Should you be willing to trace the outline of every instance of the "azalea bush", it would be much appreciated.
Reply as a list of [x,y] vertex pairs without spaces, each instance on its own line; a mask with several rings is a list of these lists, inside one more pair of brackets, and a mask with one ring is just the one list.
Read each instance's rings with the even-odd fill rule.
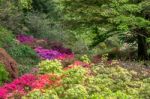
[[47,49],[41,47],[37,47],[36,49],[35,47],[35,52],[38,54],[41,59],[49,59],[47,60],[57,59],[64,60],[68,58],[74,58],[74,54],[73,53],[71,54],[62,53],[57,50]]
[[24,34],[21,34],[16,36],[17,40],[19,40],[19,42],[24,43],[32,43],[36,40],[35,39],[33,36],[29,36]]
[[41,59],[47,59],[52,60],[50,59],[55,59],[62,54],[57,51],[53,50],[45,49],[41,47],[36,47],[38,48],[35,48],[36,53],[38,54]]

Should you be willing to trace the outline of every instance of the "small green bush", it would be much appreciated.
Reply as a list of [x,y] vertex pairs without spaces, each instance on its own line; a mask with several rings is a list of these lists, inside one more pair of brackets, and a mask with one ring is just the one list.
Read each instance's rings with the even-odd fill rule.
[[2,83],[9,80],[9,73],[5,70],[4,65],[0,63],[0,85],[4,84]]
[[38,63],[39,61],[38,57],[34,50],[28,46],[27,45],[17,44],[16,45],[12,47],[9,49],[8,48],[8,52],[19,64],[26,65],[34,65]]
[[87,55],[82,55],[84,56],[81,56],[80,60],[87,63],[90,63],[91,61]]
[[2,47],[6,49],[7,49],[12,46],[13,46],[14,42],[15,42],[14,37],[14,36],[11,31],[7,30],[7,29],[2,27],[1,25],[0,27],[0,47]]

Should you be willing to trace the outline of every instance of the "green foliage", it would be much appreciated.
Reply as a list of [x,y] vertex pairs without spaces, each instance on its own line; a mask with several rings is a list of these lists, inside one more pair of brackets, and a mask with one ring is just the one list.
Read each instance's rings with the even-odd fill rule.
[[33,49],[26,45],[18,44],[14,44],[9,50],[8,48],[8,53],[19,63],[23,65],[34,65],[38,63],[39,61],[38,57],[34,50]]
[[73,99],[77,98],[80,99],[84,99],[85,98],[86,99],[88,97],[88,93],[85,87],[86,86],[78,85],[74,85],[74,86],[68,89],[64,92],[65,96],[64,99],[70,99],[68,98]]
[[[93,0],[85,0],[87,1],[79,0],[74,1],[68,0],[57,0],[58,5],[61,10],[64,14],[64,24],[67,24],[68,27],[67,27],[70,31],[70,37],[76,40],[71,42],[70,43],[74,44],[71,46],[76,46],[76,52],[80,52],[84,51],[89,50],[89,48],[90,44],[92,48],[97,45],[101,42],[105,42],[106,39],[112,38],[117,36],[118,38],[118,43],[122,42],[123,43],[127,42],[126,41],[127,37],[130,33],[130,38],[131,40],[136,42],[137,39],[134,38],[141,34],[143,35],[142,31],[138,32],[136,30],[143,28],[147,31],[150,24],[149,17],[149,6],[149,1],[147,0],[138,1],[134,0],[122,0],[116,1],[118,0],[99,0],[101,1]],[[71,35],[71,34],[75,35],[74,38]],[[76,38],[76,35],[80,37]],[[113,50],[109,50],[110,53]],[[76,43],[77,41],[77,45],[75,45]],[[105,50],[106,49],[102,50],[105,51]]]
[[33,0],[19,0],[19,4],[22,9],[31,9],[32,5],[31,7],[32,1]]
[[77,66],[68,70],[64,71],[64,73],[63,73],[66,77],[63,78],[63,83],[66,84],[79,84],[84,82],[85,78],[86,71],[83,67]]
[[[60,86],[41,89],[39,90],[37,89],[33,90],[23,97],[23,99],[27,99],[29,98],[33,99],[38,97],[38,99],[42,98],[46,98],[53,99],[53,98],[60,99],[58,98],[65,99],[77,99],[75,98],[82,99],[131,99],[149,99],[149,91],[150,79],[148,78],[145,79],[141,78],[136,78],[137,74],[137,72],[128,70],[119,66],[115,60],[111,65],[105,63],[101,63],[93,66],[90,71],[91,74],[87,74],[89,70],[79,66],[74,66],[70,68],[70,67],[64,69],[64,73],[63,71],[60,76],[62,80],[61,79],[62,83]],[[51,63],[43,61],[43,65],[40,66],[42,67],[46,66],[50,67],[47,65],[54,63],[54,61],[58,61],[56,60],[52,60]],[[48,70],[52,71],[52,68]],[[58,66],[58,62],[57,65],[58,68],[60,65]],[[53,67],[55,66],[50,66]],[[51,72],[46,72],[49,73]]]
[[[31,64],[33,65],[29,64],[25,65],[27,64],[19,64],[18,68],[19,72],[19,76],[21,76],[27,73],[37,73],[37,65],[35,64],[36,65]],[[26,60],[26,62],[27,62],[27,61]],[[35,71],[34,72],[34,70],[35,70]]]
[[33,5],[33,10],[40,12],[45,13],[48,15],[50,19],[54,19],[55,20],[60,17],[59,14],[59,12],[57,10],[55,0],[33,0],[32,7]]
[[150,78],[146,78],[145,80],[144,78],[144,82],[147,83],[143,85],[143,87],[140,92],[140,97],[144,99],[149,99],[150,97]]
[[86,63],[90,63],[91,61],[87,55],[82,55],[84,56],[81,56],[80,60]]
[[[128,70],[121,67],[115,66],[117,67],[103,67],[106,65],[102,64],[99,64],[101,65],[94,66],[92,70],[96,76],[90,77],[88,77],[88,80],[86,80],[88,84],[88,91],[90,95],[90,96],[94,97],[94,96],[97,97],[103,97],[107,99],[107,98],[112,97],[115,99],[117,98],[126,99],[138,98],[142,97],[142,92],[146,93],[145,94],[145,96],[143,93],[143,97],[149,97],[148,95],[149,91],[143,86],[147,86],[147,84],[149,85],[147,80],[144,80],[148,83],[146,83],[141,80],[134,80],[133,78],[135,75],[137,73],[132,73],[132,71],[128,71]],[[101,93],[102,94],[97,94],[95,93]],[[142,98],[140,99],[144,99],[146,98]],[[134,74],[134,76],[132,75]],[[143,91],[144,90],[146,91]]]
[[2,0],[2,2],[0,4],[0,11],[1,9],[0,16],[0,22],[2,26],[6,27],[10,30],[14,32],[12,33],[17,33],[17,34],[21,32],[24,32],[24,29],[25,27],[23,23],[23,17],[24,19],[22,8],[21,10],[19,6],[21,6],[19,3],[20,0]]
[[0,85],[1,85],[5,82],[9,80],[10,80],[9,75],[9,73],[5,70],[4,65],[0,63]]
[[109,95],[105,96],[99,95],[101,94],[96,93],[91,96],[90,95],[90,99],[132,99],[132,96],[126,95],[126,94],[119,91],[115,92],[117,93],[110,92]]
[[6,48],[7,49],[13,45],[15,41],[14,40],[14,34],[13,36],[12,32],[1,26],[0,27],[0,47]]
[[39,64],[39,69],[40,71],[39,72],[43,74],[47,73],[51,73],[60,74],[62,73],[62,65],[60,61],[58,60],[45,60],[40,63]]
[[55,40],[59,40],[63,39],[63,34],[62,36],[61,32],[62,34],[61,29],[62,31],[61,27],[62,27],[60,23],[56,22],[48,17],[48,15],[44,13],[37,12],[33,12],[31,13],[27,13],[26,17],[25,18],[25,24],[29,30],[28,29],[29,34],[35,36],[33,37],[42,38],[46,38],[50,40],[50,41]]
[[44,92],[41,92],[43,91],[36,89],[38,90],[34,90],[25,96],[21,98],[24,99],[59,99],[59,97],[58,97],[56,92],[54,91],[56,90],[44,90]]

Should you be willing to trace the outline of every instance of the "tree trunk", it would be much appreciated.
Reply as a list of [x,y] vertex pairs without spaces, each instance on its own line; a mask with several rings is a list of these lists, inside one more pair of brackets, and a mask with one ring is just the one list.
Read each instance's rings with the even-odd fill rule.
[[138,59],[141,60],[148,60],[148,53],[147,52],[148,48],[147,44],[146,39],[148,36],[145,30],[146,29],[139,29],[138,32],[138,38],[137,36],[138,42]]

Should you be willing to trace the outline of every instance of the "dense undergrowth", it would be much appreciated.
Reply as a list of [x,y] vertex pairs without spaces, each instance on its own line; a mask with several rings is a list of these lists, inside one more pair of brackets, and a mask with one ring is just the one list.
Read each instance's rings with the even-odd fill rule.
[[[5,56],[0,57],[0,99],[150,99],[150,70],[149,66],[150,52],[150,41],[149,37],[150,27],[150,17],[149,12],[150,0],[0,0],[0,48],[4,49],[17,63],[15,67],[18,68],[19,74],[19,78],[12,79],[3,62],[3,57]],[[127,61],[132,61],[131,63]]]
[[[47,99],[77,99],[75,98],[82,99],[136,99],[150,99],[150,79],[147,73],[140,74],[136,71],[123,68],[118,60],[107,61],[107,56],[104,56],[99,59],[92,60],[86,55],[81,56],[77,58],[75,58],[73,53],[69,50],[68,54],[66,48],[63,48],[64,51],[60,52],[61,47],[55,46],[55,51],[53,47],[53,49],[47,49],[40,47],[35,48],[35,52],[36,52],[41,61],[36,67],[32,67],[24,75],[24,70],[21,76],[11,82],[6,84],[4,83],[0,88],[0,97],[3,99],[11,98],[20,99],[20,98],[25,99],[42,99],[40,98]],[[0,81],[7,80],[8,73],[4,71],[0,71],[0,72],[4,74],[5,79],[2,78]]]
[[128,71],[127,69],[120,67],[117,61],[113,61],[110,63],[106,63],[108,64],[102,62],[98,64],[84,63],[86,66],[81,63],[83,62],[76,62],[66,67],[64,67],[63,63],[62,65],[61,60],[54,59],[56,60],[45,60],[43,61],[38,65],[39,69],[33,74],[26,74],[17,79],[16,79],[10,83],[3,85],[0,89],[0,94],[4,99],[7,97],[13,97],[16,99],[20,98],[25,99],[42,99],[40,98],[49,99],[76,99],[74,98],[83,99],[119,99],[149,99],[150,95],[149,89],[150,83],[150,78],[144,78],[146,77],[139,78],[137,77],[138,73],[135,71]]

